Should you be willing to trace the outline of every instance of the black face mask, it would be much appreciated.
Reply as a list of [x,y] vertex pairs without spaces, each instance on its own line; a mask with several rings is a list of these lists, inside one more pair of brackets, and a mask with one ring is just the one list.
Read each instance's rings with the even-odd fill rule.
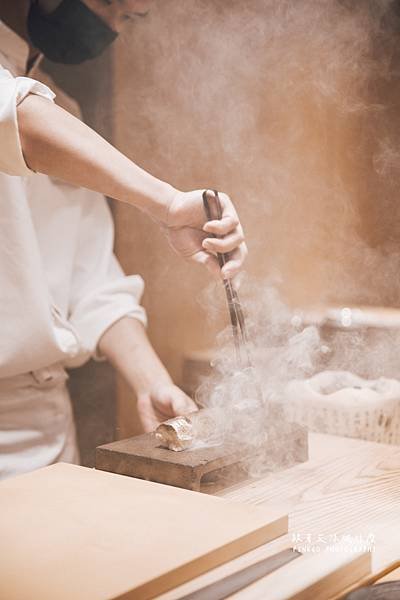
[[116,39],[117,33],[115,32],[80,0],[62,0],[61,4],[50,14],[43,13],[35,0],[31,5],[28,15],[27,27],[29,36],[32,43],[39,50],[50,60],[54,62],[68,64],[78,64],[95,57],[102,53],[106,47]]

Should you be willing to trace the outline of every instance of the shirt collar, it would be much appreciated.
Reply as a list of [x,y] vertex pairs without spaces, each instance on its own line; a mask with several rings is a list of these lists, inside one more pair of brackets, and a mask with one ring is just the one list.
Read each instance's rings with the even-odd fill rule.
[[29,54],[29,48],[27,42],[19,36],[3,22],[0,19],[0,53],[6,57],[15,70],[17,75],[25,75],[27,61]]

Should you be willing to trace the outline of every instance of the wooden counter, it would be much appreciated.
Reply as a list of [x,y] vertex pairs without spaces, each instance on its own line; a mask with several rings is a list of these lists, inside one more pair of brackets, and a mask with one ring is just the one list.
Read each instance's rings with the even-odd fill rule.
[[[287,470],[235,485],[214,494],[234,501],[230,503],[206,495],[114,474],[70,465],[55,465],[2,482],[0,486],[1,524],[0,539],[4,548],[2,564],[0,597],[39,600],[58,598],[75,599],[148,598],[167,590],[158,600],[175,600],[258,561],[295,545],[302,555],[230,597],[240,600],[326,600],[339,597],[352,586],[377,580],[400,565],[400,447],[321,435],[310,434],[310,460]],[[278,512],[279,531],[265,532],[276,520]],[[363,548],[369,540],[374,548],[372,554]],[[287,513],[289,517],[289,534],[274,537],[287,530]],[[251,543],[244,542],[247,531],[251,537]],[[190,580],[179,587],[172,588],[185,579]],[[214,593],[205,600],[216,600]]]
[[[164,600],[173,600],[203,585],[210,583],[263,557],[297,540],[302,544],[311,539],[311,547],[333,539],[348,540],[342,536],[349,536],[373,539],[375,548],[372,554],[372,581],[400,565],[400,447],[311,433],[310,438],[310,460],[285,471],[266,476],[256,481],[247,481],[221,491],[216,494],[240,502],[261,505],[277,506],[289,509],[289,535],[283,537],[264,548],[260,548],[181,587],[160,597]],[[274,599],[261,580],[231,597],[240,600],[252,600],[264,598]]]

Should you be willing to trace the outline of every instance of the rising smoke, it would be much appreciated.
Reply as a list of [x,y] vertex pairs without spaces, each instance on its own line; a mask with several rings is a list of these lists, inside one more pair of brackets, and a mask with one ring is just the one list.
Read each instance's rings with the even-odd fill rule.
[[391,1],[283,0],[259,1],[188,0],[183,3],[167,0],[155,4],[148,20],[124,39],[121,54],[126,50],[124,72],[131,76],[118,79],[123,136],[129,152],[153,171],[184,189],[211,185],[229,192],[237,205],[245,225],[251,252],[248,271],[262,279],[273,271],[280,273],[283,296],[296,303],[309,303],[316,296],[327,301],[342,300],[393,304],[400,290],[392,275],[400,265],[399,254],[394,248],[399,210],[395,195],[398,178],[398,144],[400,120],[397,113],[400,27]]
[[[122,50],[130,52],[123,69],[131,76],[119,79],[123,133],[117,132],[131,155],[139,157],[144,166],[183,189],[208,186],[226,190],[233,197],[245,226],[250,250],[248,281],[242,289],[256,352],[257,374],[264,389],[276,392],[291,378],[311,375],[320,364],[337,366],[338,353],[324,347],[315,329],[296,329],[291,320],[291,307],[325,303],[398,305],[400,296],[399,204],[400,156],[400,24],[398,3],[390,0],[187,0],[180,2],[167,0],[155,4],[149,21],[124,39]],[[169,283],[163,301],[169,320],[181,317],[173,292],[179,284],[182,305],[197,297],[199,280],[151,263],[148,274]],[[366,370],[382,373],[395,339],[384,338],[369,354],[369,362],[362,362],[363,344],[355,335],[342,346],[348,367],[364,375]],[[218,363],[219,383],[230,387],[233,368],[225,350],[229,332],[219,336],[223,350]],[[210,316],[210,304],[214,305],[214,331],[221,328],[221,316],[226,314],[223,294],[216,295],[214,285],[212,299],[200,297]],[[171,336],[171,349],[179,346],[187,337]]]

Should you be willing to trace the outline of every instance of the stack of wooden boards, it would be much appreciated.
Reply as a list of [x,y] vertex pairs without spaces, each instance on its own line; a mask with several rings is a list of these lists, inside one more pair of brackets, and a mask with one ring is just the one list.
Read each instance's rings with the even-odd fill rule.
[[[64,600],[147,599],[156,597],[204,573],[208,574],[221,565],[234,570],[234,559],[251,551],[269,555],[275,553],[273,540],[287,533],[288,522],[287,515],[268,508],[249,506],[195,492],[66,464],[58,464],[0,483],[0,597],[9,600]],[[303,598],[324,599],[366,576],[370,568],[369,554],[327,557],[302,556],[268,575],[272,599]],[[249,562],[256,561],[250,552]]]

